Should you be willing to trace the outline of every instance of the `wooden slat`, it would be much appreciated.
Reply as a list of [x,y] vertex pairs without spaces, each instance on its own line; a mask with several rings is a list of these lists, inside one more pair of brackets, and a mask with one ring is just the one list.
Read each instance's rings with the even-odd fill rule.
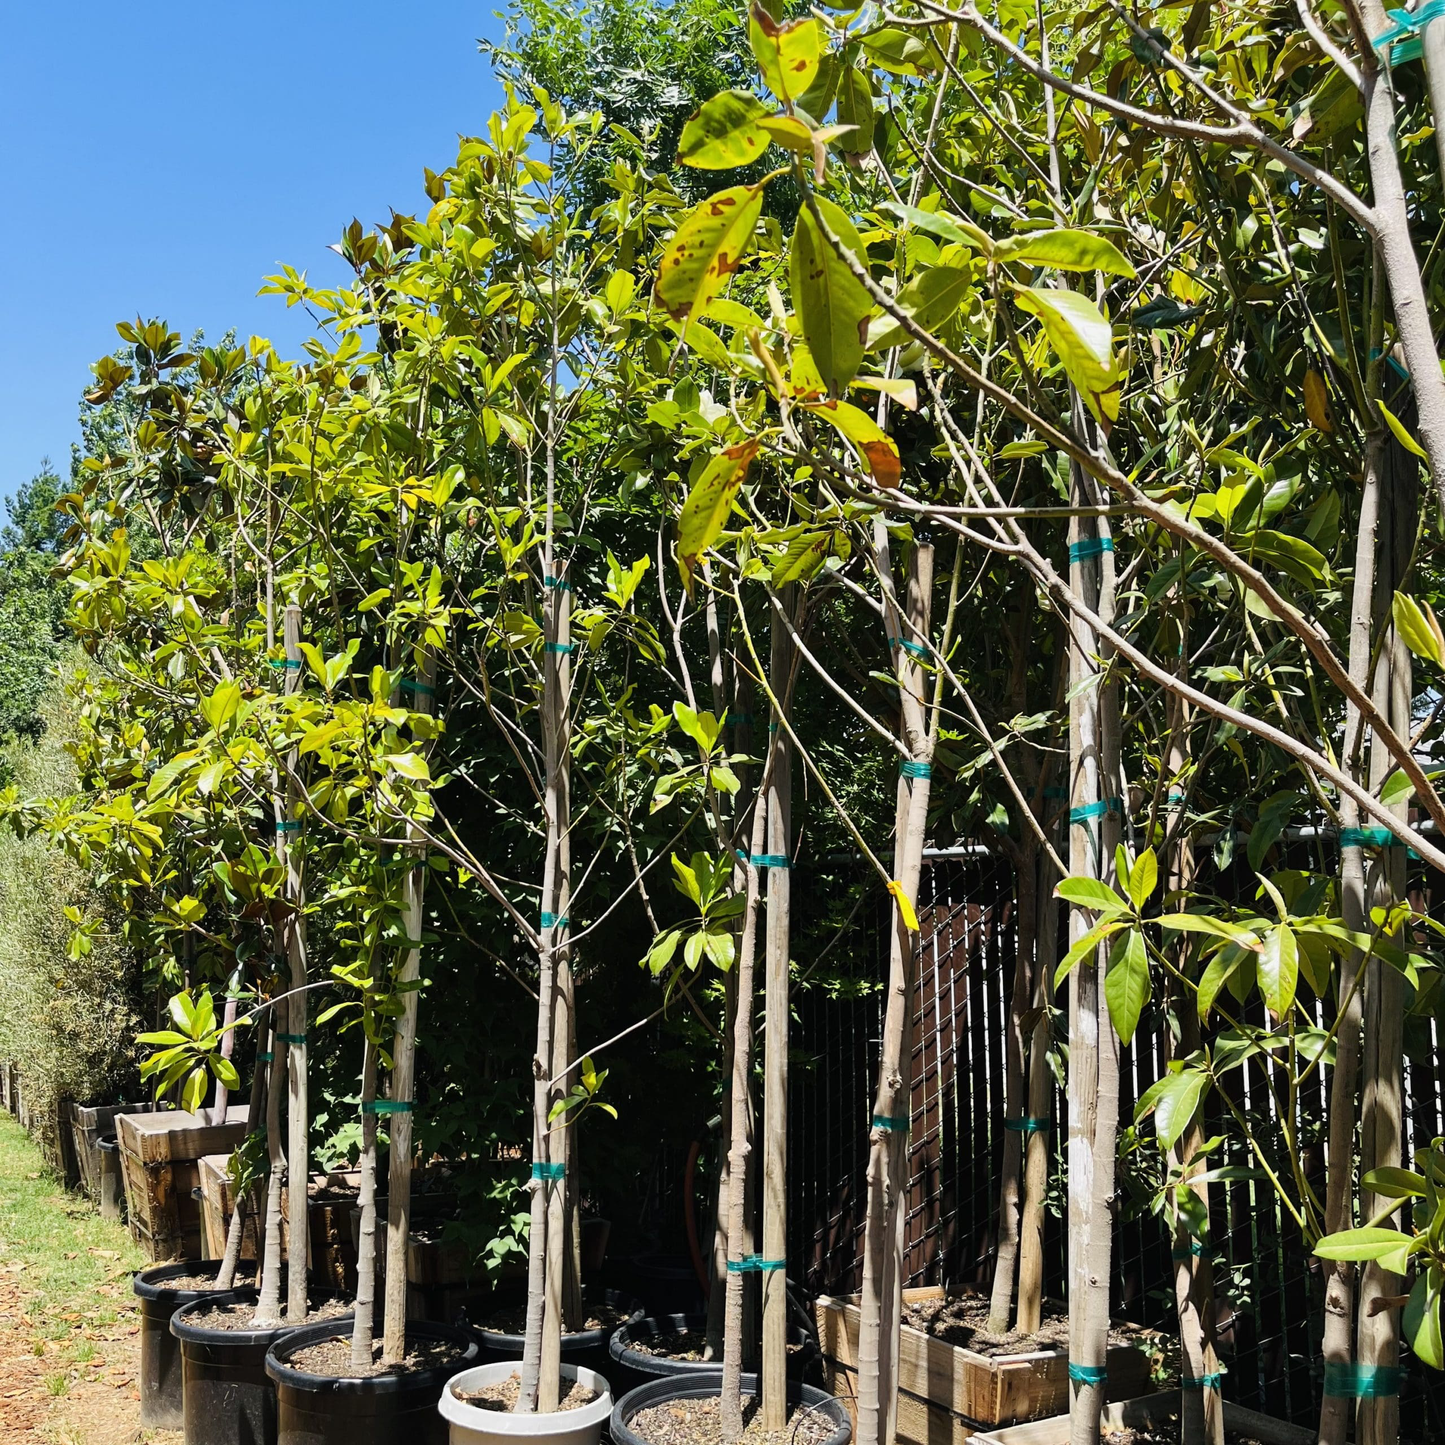
[[226,1123],[213,1125],[199,1115],[178,1110],[159,1113],[118,1115],[118,1135],[121,1145],[147,1164],[169,1160],[194,1160],[206,1155],[232,1152],[245,1139],[247,1112],[245,1104],[229,1108]]

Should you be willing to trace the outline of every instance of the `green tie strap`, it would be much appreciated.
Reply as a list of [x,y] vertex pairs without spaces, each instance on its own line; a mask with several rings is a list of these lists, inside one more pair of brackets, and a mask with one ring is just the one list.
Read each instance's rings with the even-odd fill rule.
[[1209,1389],[1219,1391],[1222,1387],[1222,1373],[1215,1372],[1198,1377],[1189,1377],[1182,1379],[1181,1383],[1184,1389],[1204,1390]]
[[289,1045],[296,1046],[304,1046],[308,1040],[306,1034],[299,1034],[279,1033],[275,1037],[280,1041]]
[[905,760],[900,762],[899,771],[902,777],[912,779],[931,779],[932,768],[930,762]]
[[546,653],[558,655],[568,655],[575,651],[578,645],[574,642],[560,643],[548,642],[544,644]]
[[1069,791],[1067,787],[1046,787],[1043,791],[1043,799],[1048,800],[1063,801],[1067,800],[1069,796]]
[[737,1261],[730,1260],[726,1263],[728,1271],[734,1273],[759,1272],[771,1272],[785,1269],[787,1263],[783,1260],[768,1260],[756,1255],[751,1255]]
[[1037,1133],[1050,1131],[1053,1127],[1052,1120],[1041,1118],[1021,1117],[1019,1118],[1005,1118],[1004,1123],[1006,1131],[1022,1133],[1026,1136]]
[[567,927],[570,919],[565,915],[558,915],[543,911],[540,916],[540,926],[544,929],[552,928],[561,929]]
[[1087,538],[1071,544],[1069,548],[1069,559],[1071,563],[1086,561],[1098,556],[1105,552],[1114,552],[1114,544],[1112,538]]
[[399,690],[408,691],[418,695],[429,696],[435,696],[435,687],[412,678],[402,678],[397,685]]
[[1342,849],[1367,847],[1380,848],[1400,846],[1393,833],[1387,828],[1375,826],[1359,828],[1345,828],[1339,832],[1339,844]]
[[1216,1259],[1219,1255],[1219,1250],[1213,1245],[1193,1240],[1188,1246],[1176,1246],[1171,1252],[1171,1259],[1178,1261],[1187,1260],[1191,1258],[1198,1258],[1204,1260]]
[[274,1054],[270,1051],[263,1053],[257,1053],[257,1063],[268,1063],[273,1062]]
[[565,1176],[566,1168],[565,1163],[534,1162],[532,1166],[531,1177],[535,1180],[554,1182],[562,1180]]
[[285,834],[298,833],[302,826],[300,820],[278,820],[275,825],[275,831],[279,834]]
[[1107,1367],[1076,1364],[1071,1360],[1068,1367],[1069,1380],[1085,1386],[1096,1386],[1103,1385],[1107,1378]]
[[271,659],[269,664],[272,668],[288,670],[299,670],[301,666],[301,659],[293,659],[285,658],[283,659]]
[[876,1114],[872,1115],[872,1127],[887,1132],[903,1132],[908,1130],[910,1123],[910,1116],[890,1116]]
[[1070,809],[1070,824],[1081,824],[1114,813],[1122,813],[1122,798],[1112,797]]
[[1327,1362],[1325,1364],[1323,1390],[1325,1395],[1340,1398],[1364,1399],[1393,1397],[1398,1395],[1403,1371],[1401,1366],[1371,1366],[1347,1362]]
[[752,855],[751,860],[752,865],[758,868],[771,869],[790,869],[790,858],[784,854],[764,854],[762,855]]
[[543,577],[544,588],[562,590],[569,592],[573,591],[572,585],[568,579],[548,576]]
[[927,661],[931,655],[929,648],[901,637],[890,637],[888,640],[890,645],[897,646],[916,658]]
[[360,1106],[362,1114],[385,1115],[413,1112],[413,1101],[405,1100],[381,1099],[363,1101]]

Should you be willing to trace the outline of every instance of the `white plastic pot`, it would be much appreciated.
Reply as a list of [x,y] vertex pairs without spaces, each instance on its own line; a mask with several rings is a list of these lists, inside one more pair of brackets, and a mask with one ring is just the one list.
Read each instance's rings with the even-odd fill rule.
[[521,1361],[509,1360],[474,1367],[451,1377],[443,1391],[437,1408],[450,1425],[450,1445],[514,1445],[514,1441],[550,1445],[598,1445],[602,1428],[611,1413],[613,1403],[608,1383],[602,1375],[585,1367],[563,1364],[560,1371],[564,1382],[575,1381],[599,1394],[597,1399],[577,1409],[544,1414],[522,1414],[478,1408],[459,1399],[454,1391],[472,1392],[486,1386],[501,1383],[520,1370]]

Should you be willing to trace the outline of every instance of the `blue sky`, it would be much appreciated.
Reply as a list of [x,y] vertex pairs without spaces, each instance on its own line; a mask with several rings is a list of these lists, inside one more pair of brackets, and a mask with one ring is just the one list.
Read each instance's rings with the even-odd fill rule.
[[118,345],[116,320],[161,316],[182,332],[265,334],[292,355],[305,333],[305,316],[276,298],[255,296],[264,276],[287,262],[319,279],[343,279],[342,261],[326,250],[354,214],[367,224],[398,211],[425,211],[421,168],[441,169],[454,158],[457,133],[477,133],[500,96],[476,40],[502,31],[490,4],[431,0],[290,0],[246,0],[240,4],[136,0],[126,3],[8,5],[0,54],[0,206],[10,260],[0,288],[0,493],[8,494],[48,456],[65,475],[90,362]]

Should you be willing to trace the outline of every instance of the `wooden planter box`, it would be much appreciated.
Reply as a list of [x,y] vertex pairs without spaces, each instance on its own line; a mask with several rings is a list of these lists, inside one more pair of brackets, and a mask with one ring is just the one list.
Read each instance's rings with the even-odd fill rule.
[[119,1114],[157,1112],[157,1106],[150,1103],[124,1103],[116,1105],[94,1106],[71,1105],[69,1124],[78,1171],[80,1188],[93,1199],[98,1199],[100,1194],[101,1164],[99,1142],[102,1137],[116,1132],[116,1120]]
[[[944,1342],[906,1325],[901,1329],[897,1445],[955,1445],[993,1427],[1043,1419],[1068,1409],[1069,1393],[1067,1350],[1055,1348],[1015,1355],[987,1356]],[[833,1298],[820,1297],[815,1310],[828,1387],[833,1395],[851,1401],[856,1398],[860,1311],[855,1297]],[[1112,1346],[1107,1357],[1109,1395],[1121,1400],[1145,1394],[1151,1389],[1151,1334],[1140,1329],[1140,1347]],[[942,1291],[936,1287],[903,1291],[903,1299],[910,1303],[939,1298]]]
[[199,1115],[177,1110],[155,1113],[117,1115],[116,1123],[131,1235],[152,1261],[203,1258],[199,1160],[206,1155],[230,1154],[245,1138],[247,1107],[239,1104],[230,1109],[225,1123],[211,1124]]
[[[1281,1422],[1249,1409],[1226,1402],[1224,1406],[1224,1424],[1227,1432],[1243,1435],[1264,1445],[1315,1445],[1316,1434],[1314,1430]],[[1106,1429],[1177,1425],[1180,1408],[1180,1396],[1177,1390],[1110,1405],[1105,1408],[1102,1423]],[[1052,1419],[1012,1425],[973,1436],[972,1445],[1068,1445],[1070,1434],[1070,1418],[1065,1414]]]

